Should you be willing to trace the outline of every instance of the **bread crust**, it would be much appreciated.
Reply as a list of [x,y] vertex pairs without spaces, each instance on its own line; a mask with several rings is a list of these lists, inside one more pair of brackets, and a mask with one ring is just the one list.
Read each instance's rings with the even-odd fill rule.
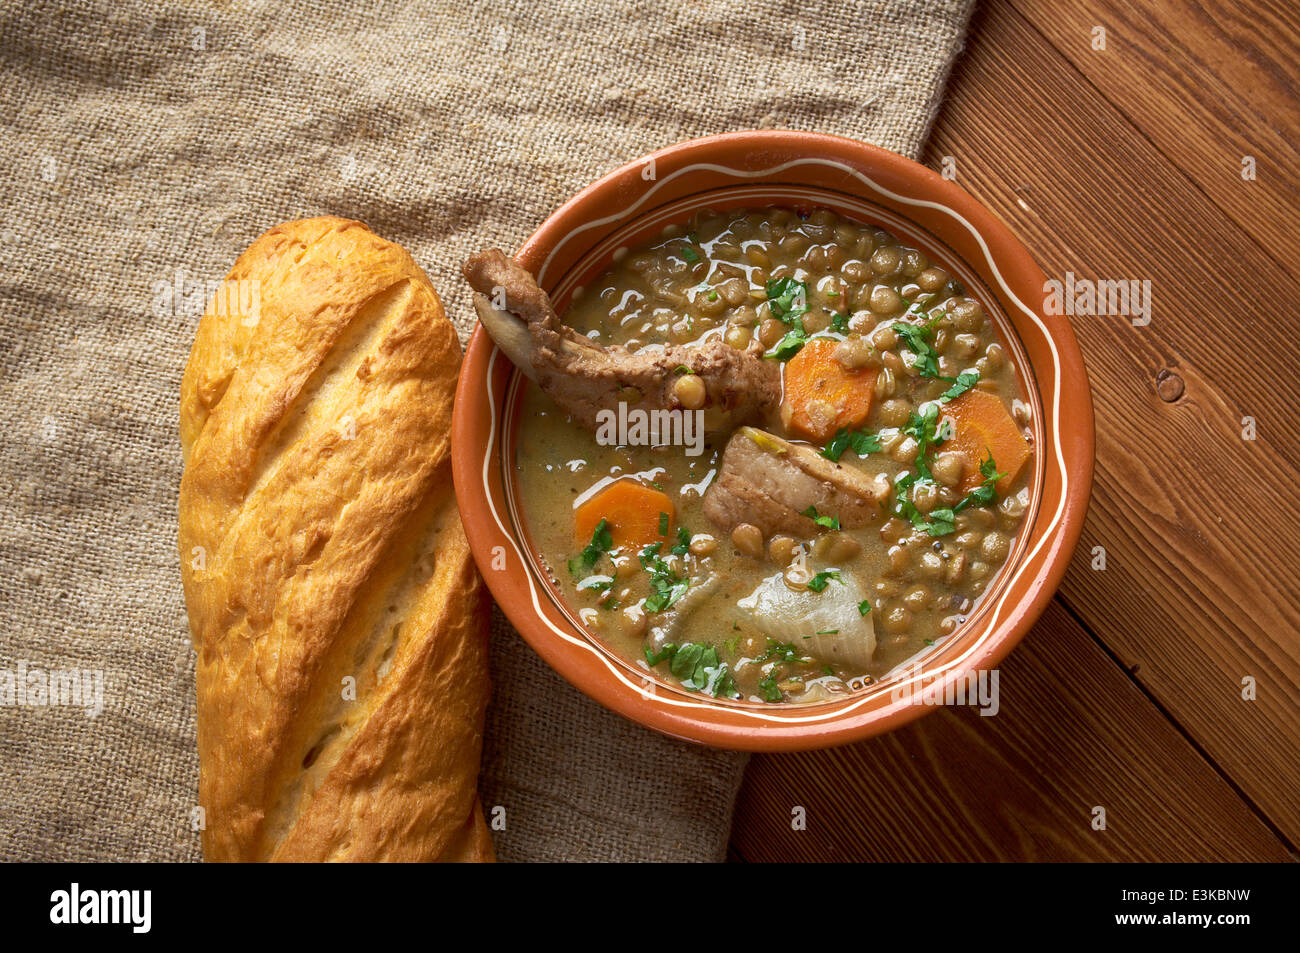
[[475,793],[487,692],[486,597],[470,555],[453,496],[449,456],[452,401],[460,362],[459,341],[429,280],[405,251],[354,221],[325,217],[285,223],[266,232],[242,254],[200,323],[181,387],[180,427],[185,463],[179,502],[179,545],[186,602],[197,659],[198,735],[204,855],[209,860],[491,860],[491,845]]

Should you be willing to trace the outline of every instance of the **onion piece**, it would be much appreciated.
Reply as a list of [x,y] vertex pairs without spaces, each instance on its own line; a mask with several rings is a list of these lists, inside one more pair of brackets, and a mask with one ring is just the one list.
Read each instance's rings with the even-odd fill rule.
[[785,584],[782,574],[778,573],[764,579],[750,595],[738,600],[737,607],[746,612],[758,630],[775,641],[793,644],[797,651],[811,655],[824,662],[841,664],[860,671],[869,666],[875,650],[874,624],[870,614],[862,615],[858,605],[867,598],[852,577],[844,576],[840,580],[830,580],[823,592],[795,591]]

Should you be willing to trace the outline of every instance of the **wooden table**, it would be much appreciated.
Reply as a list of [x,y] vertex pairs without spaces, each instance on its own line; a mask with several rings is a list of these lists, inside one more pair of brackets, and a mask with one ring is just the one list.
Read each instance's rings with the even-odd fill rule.
[[[971,708],[945,708],[885,737],[831,751],[753,758],[738,804],[730,854],[737,860],[1294,860],[1300,839],[1300,544],[1300,219],[1295,211],[1300,180],[1300,15],[1292,0],[1275,3],[991,0],[977,9],[923,160],[937,170],[952,156],[960,184],[997,213],[1030,248],[1048,276],[1152,281],[1152,321],[1138,328],[1126,317],[1074,318],[1095,402],[1097,447],[1094,494],[1081,543],[1061,590],[1043,618],[1000,668],[1001,712],[985,719]],[[794,806],[807,809],[807,830],[791,830]],[[1105,808],[1105,830],[1093,829],[1096,807]],[[1105,548],[1105,570],[1093,568],[1096,547]]]

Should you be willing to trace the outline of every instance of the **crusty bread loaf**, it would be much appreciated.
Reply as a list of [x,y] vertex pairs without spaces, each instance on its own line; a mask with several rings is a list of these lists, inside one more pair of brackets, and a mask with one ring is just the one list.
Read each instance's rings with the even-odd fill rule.
[[318,217],[274,227],[246,249],[201,321],[181,390],[181,435],[186,461],[179,504],[180,554],[193,642],[197,653],[198,737],[204,854],[208,860],[491,860],[491,844],[475,792],[488,688],[485,596],[458,519],[449,463],[451,408],[460,359],[459,342],[428,279],[405,251],[353,221]]

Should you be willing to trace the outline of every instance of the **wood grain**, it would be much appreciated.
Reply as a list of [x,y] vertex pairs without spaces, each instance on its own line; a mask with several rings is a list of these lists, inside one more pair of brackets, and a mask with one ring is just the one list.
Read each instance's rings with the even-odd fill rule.
[[[756,755],[748,769],[733,828],[733,855],[748,861],[1008,861],[1287,860],[1287,849],[1060,605],[1054,602],[1040,623],[999,669],[1000,711],[988,718],[969,708],[940,710],[886,736],[840,749],[791,755]],[[792,807],[806,808],[807,829],[792,830]],[[1093,830],[1094,807],[1105,807],[1106,830]]]
[[[1278,302],[1300,302],[1300,286],[1175,168],[1013,10],[1003,4],[984,11],[954,80],[928,156],[957,155],[959,183],[1005,217],[1051,275],[1150,279],[1155,307],[1151,325],[1136,328],[1124,317],[1074,319],[1093,388],[1097,433],[1095,489],[1083,540],[1061,591],[1073,610],[1294,845],[1300,842],[1300,614],[1292,566],[1300,566],[1300,540],[1291,515],[1300,510],[1300,459],[1293,436],[1297,417],[1288,387],[1280,385],[1279,369],[1300,367],[1300,348],[1286,304],[1261,323],[1247,297],[1266,287]],[[1181,379],[1183,395],[1169,403],[1156,390],[1162,371]],[[1106,571],[1093,571],[1088,557],[1097,545],[1106,548]],[[1258,420],[1257,439],[1242,440],[1243,416]],[[1258,700],[1242,700],[1244,677],[1257,679]],[[1101,141],[1119,161],[1099,164],[1094,146]]]
[[[1096,489],[1082,541],[1059,598],[1031,639],[1006,661],[1008,712],[990,720],[968,711],[943,711],[886,738],[830,752],[754,759],[738,807],[732,854],[734,859],[1281,859],[1300,842],[1300,630],[1295,568],[1300,566],[1300,447],[1291,437],[1300,422],[1291,393],[1300,359],[1295,196],[1300,115],[1295,107],[1296,18],[1274,4],[1197,7],[1183,15],[1103,0],[1086,7],[1002,0],[978,7],[925,156],[930,166],[955,157],[959,183],[1005,219],[1051,276],[1151,280],[1155,315],[1149,327],[1134,327],[1126,317],[1074,319],[1094,393],[1097,427]],[[1092,803],[1125,805],[1103,836],[1086,826]],[[1116,57],[1093,59],[1088,31],[1105,23]],[[1241,182],[1240,156],[1259,152],[1260,181]],[[789,831],[792,803],[810,808],[809,831]],[[1258,700],[1241,698],[1245,676],[1258,680]],[[1242,440],[1242,417],[1257,420],[1256,440]],[[1091,552],[1105,547],[1106,570],[1091,569]]]
[[[1300,44],[1300,15],[1293,1],[1172,3],[1149,0],[1094,0],[1086,5],[1045,0],[1012,0],[1012,5],[1179,171],[1186,174],[1232,223],[1251,236],[1278,267],[1300,276],[1294,252],[1299,221],[1296,206],[1300,159],[1296,136],[1297,86],[1295,63]],[[1256,179],[1247,182],[1241,175],[1243,156],[1256,159]],[[1099,25],[1106,29],[1106,50],[1093,50],[1092,30]]]

